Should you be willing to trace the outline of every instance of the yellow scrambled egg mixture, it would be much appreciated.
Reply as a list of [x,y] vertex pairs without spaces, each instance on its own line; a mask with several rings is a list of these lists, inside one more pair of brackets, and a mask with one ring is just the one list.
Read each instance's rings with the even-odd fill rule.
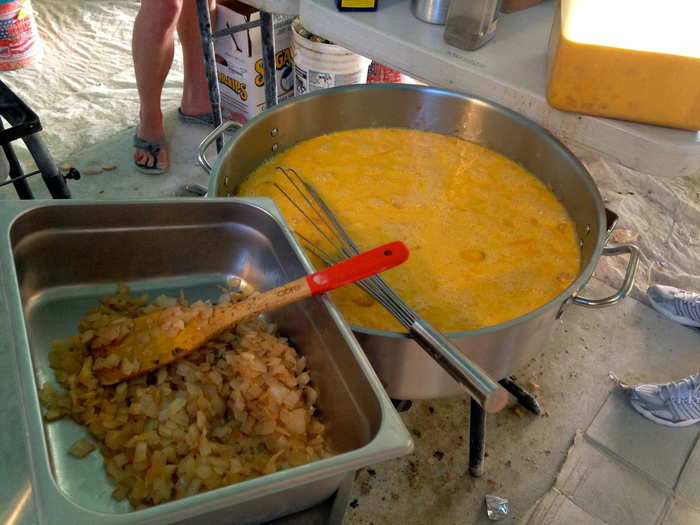
[[[273,197],[293,229],[316,240],[321,238],[273,185],[273,181],[292,189],[276,166],[292,167],[314,186],[362,250],[395,240],[403,240],[411,250],[407,263],[382,274],[402,298],[441,331],[452,332],[479,328],[504,322],[524,314],[548,302],[566,288],[579,273],[580,253],[574,226],[566,211],[545,185],[519,165],[493,151],[454,137],[418,130],[378,128],[338,132],[305,141],[271,158],[238,187],[237,195]],[[404,331],[395,319],[356,286],[347,286],[333,293],[334,299],[350,323],[364,327],[387,330]]]

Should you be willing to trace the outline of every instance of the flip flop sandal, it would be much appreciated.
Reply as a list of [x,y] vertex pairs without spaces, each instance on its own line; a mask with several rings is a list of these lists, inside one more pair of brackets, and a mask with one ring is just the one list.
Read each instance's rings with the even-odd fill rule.
[[178,108],[178,114],[181,120],[192,123],[201,124],[207,125],[213,127],[214,123],[213,113],[204,113],[196,115],[188,115],[183,112],[181,108]]
[[[178,108],[178,115],[182,121],[197,124],[206,125],[213,128],[214,126],[214,120],[213,113],[204,113],[196,115],[188,115],[183,112],[181,108]],[[236,130],[232,129],[227,129],[225,133],[232,133]]]
[[[135,135],[134,137],[133,146],[136,148],[145,150],[154,158],[157,164],[158,155],[163,147],[165,146],[165,141],[149,141],[142,139]],[[146,165],[134,160],[134,164],[137,170],[143,173],[150,174],[161,174],[166,172],[168,168],[159,168],[155,165],[151,166]]]

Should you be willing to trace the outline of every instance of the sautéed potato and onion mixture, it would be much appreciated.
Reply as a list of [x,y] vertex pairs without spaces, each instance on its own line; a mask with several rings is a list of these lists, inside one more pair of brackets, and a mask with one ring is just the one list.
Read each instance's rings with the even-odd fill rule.
[[[184,300],[161,296],[151,303],[144,297],[132,297],[126,287],[120,286],[116,295],[101,298],[101,304],[87,311],[79,326],[77,335],[54,342],[49,361],[57,381],[65,392],[48,383],[42,386],[38,397],[46,407],[45,420],[52,421],[68,416],[86,428],[101,450],[106,471],[115,484],[113,495],[117,500],[128,499],[134,508],[140,508],[195,494],[330,456],[331,451],[325,437],[325,427],[317,418],[316,407],[319,392],[311,385],[305,359],[275,333],[275,326],[260,318],[239,324],[199,350],[159,370],[110,386],[102,386],[93,374],[92,343],[120,337],[119,327],[134,317],[177,305],[188,306]],[[96,447],[90,440],[80,439],[67,452],[77,457],[84,457]],[[242,294],[232,292],[222,294],[219,303],[239,300]],[[212,305],[199,302],[192,305],[203,311]]]

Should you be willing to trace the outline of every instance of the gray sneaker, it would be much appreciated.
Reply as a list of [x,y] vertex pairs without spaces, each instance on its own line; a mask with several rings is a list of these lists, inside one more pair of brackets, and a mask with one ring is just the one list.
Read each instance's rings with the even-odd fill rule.
[[683,290],[671,286],[653,285],[647,289],[647,294],[652,305],[659,313],[683,325],[694,327],[700,327],[700,294]]
[[628,387],[630,395],[630,402],[634,409],[648,419],[666,426],[674,426],[678,427],[687,426],[700,422],[700,373],[681,380],[664,384],[644,384]]

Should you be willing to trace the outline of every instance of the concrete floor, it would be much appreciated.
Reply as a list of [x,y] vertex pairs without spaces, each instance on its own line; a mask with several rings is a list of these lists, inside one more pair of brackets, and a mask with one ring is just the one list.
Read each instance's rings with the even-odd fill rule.
[[[468,399],[458,398],[416,402],[402,417],[415,438],[416,450],[412,456],[386,463],[360,473],[351,497],[357,504],[347,512],[346,524],[475,524],[488,523],[483,502],[485,494],[495,494],[509,499],[512,506],[509,522],[518,521],[535,502],[549,490],[566,457],[577,430],[586,430],[616,386],[609,378],[610,370],[630,383],[667,381],[688,375],[700,369],[700,332],[669,322],[638,301],[627,299],[617,306],[602,310],[569,309],[542,353],[517,375],[518,382],[536,394],[545,411],[545,417],[535,417],[521,410],[509,409],[487,418],[487,454],[484,477],[475,480],[467,472],[467,431]],[[586,291],[596,296],[608,293],[611,288],[594,280]],[[648,450],[661,463],[666,461],[662,451]],[[646,433],[663,432],[669,429],[652,425]]]

